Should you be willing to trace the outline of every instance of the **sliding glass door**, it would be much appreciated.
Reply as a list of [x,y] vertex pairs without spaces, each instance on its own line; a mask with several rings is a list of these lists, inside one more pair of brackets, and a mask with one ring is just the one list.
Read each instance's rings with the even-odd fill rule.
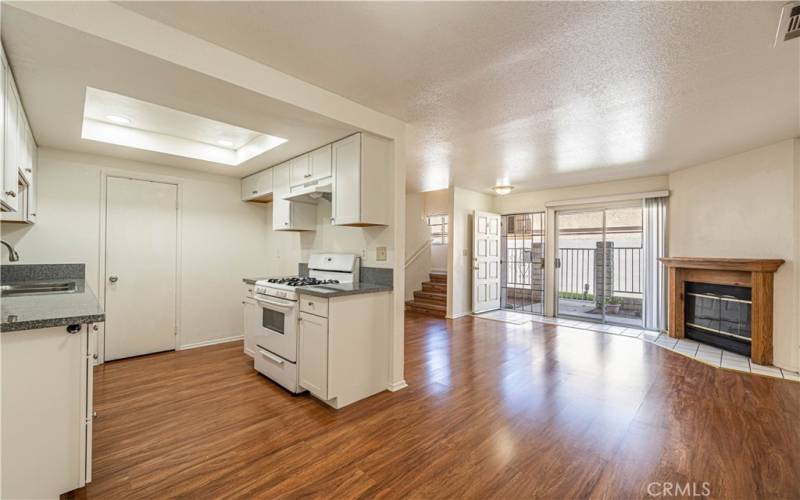
[[556,302],[557,316],[638,327],[642,327],[643,283],[643,213],[641,202],[634,204],[598,209],[557,212]]
[[519,214],[505,215],[502,219],[501,254],[501,309],[543,315],[544,288],[545,216],[543,212]]

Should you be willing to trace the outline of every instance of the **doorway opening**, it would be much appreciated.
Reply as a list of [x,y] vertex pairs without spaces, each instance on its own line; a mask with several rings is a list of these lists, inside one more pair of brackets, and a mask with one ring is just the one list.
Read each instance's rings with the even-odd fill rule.
[[545,255],[545,212],[540,212],[504,215],[502,219],[501,252],[502,257],[501,268],[501,309],[542,315],[544,311]]
[[635,204],[596,209],[557,212],[556,217],[557,226],[556,297],[557,316],[636,327],[642,327],[644,259],[643,239],[643,209],[640,201]]

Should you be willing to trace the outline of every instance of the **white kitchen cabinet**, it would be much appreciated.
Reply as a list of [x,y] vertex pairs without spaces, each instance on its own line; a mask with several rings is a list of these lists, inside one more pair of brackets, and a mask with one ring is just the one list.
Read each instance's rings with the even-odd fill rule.
[[318,182],[330,177],[332,172],[332,145],[327,145],[322,147],[291,160],[291,187],[300,186]]
[[290,167],[290,186],[302,185],[305,182],[311,177],[310,168],[310,154],[306,153],[289,161]]
[[272,201],[273,195],[273,169],[270,168],[253,174],[242,179],[241,184],[241,196],[243,201],[254,201],[267,202]]
[[299,382],[300,386],[307,389],[314,395],[323,400],[329,400],[328,389],[328,319],[308,313],[301,312],[298,323],[299,350],[298,354]]
[[0,203],[3,213],[0,219],[4,221],[33,223],[36,218],[36,163],[37,150],[34,138],[19,97],[10,68],[4,53],[0,49],[0,60],[2,60],[2,110],[0,122],[0,144],[0,157],[4,161],[0,177],[2,184],[0,191]]
[[359,227],[381,225],[389,225],[393,195],[392,146],[390,141],[364,133],[359,133],[332,144],[333,186],[332,223],[336,225],[355,226]]
[[4,133],[4,155],[2,200],[8,210],[16,211],[19,203],[18,188],[20,157],[20,141],[19,102],[15,91],[12,77],[8,66],[6,66],[4,105],[5,124]]
[[243,301],[243,316],[244,338],[244,352],[251,357],[255,357],[255,337],[259,330],[260,320],[259,314],[261,309],[255,301],[248,295]]
[[69,333],[66,326],[2,333],[2,490],[0,498],[56,498],[62,494],[83,486],[91,480],[92,428],[92,404],[94,337],[91,325],[84,324],[76,331]]
[[273,167],[273,185],[274,189],[273,198],[273,230],[280,231],[314,231],[316,227],[316,204],[288,201],[283,198],[290,190],[291,161]]
[[329,298],[323,298],[300,294],[298,300],[301,305],[300,320],[298,324],[298,365],[299,385],[334,408],[340,408],[387,389],[389,373],[389,347],[392,330],[385,320],[391,315],[392,292],[387,291],[377,293],[350,295]]

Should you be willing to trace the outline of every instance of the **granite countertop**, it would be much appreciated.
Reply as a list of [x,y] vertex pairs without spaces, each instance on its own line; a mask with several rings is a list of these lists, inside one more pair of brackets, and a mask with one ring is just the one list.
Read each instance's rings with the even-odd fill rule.
[[[104,312],[93,292],[86,286],[83,279],[62,279],[53,280],[35,280],[36,283],[73,281],[77,284],[74,292],[65,292],[43,293],[2,297],[0,305],[0,314],[2,318],[0,325],[0,332],[9,332],[44,328],[57,326],[95,322],[102,322],[106,319]],[[3,284],[12,284],[9,280]]]
[[351,295],[373,293],[392,291],[393,287],[390,285],[384,285],[365,283],[338,284],[333,284],[314,286],[306,286],[298,290],[298,294],[309,295],[326,298]]

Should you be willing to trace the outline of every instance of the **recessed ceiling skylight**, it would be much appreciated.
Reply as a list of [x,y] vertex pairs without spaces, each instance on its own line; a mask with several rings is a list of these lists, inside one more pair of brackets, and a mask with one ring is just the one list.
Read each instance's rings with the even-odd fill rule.
[[286,139],[254,131],[125,96],[93,88],[87,86],[81,138],[112,144],[229,165],[238,165],[284,143]]

